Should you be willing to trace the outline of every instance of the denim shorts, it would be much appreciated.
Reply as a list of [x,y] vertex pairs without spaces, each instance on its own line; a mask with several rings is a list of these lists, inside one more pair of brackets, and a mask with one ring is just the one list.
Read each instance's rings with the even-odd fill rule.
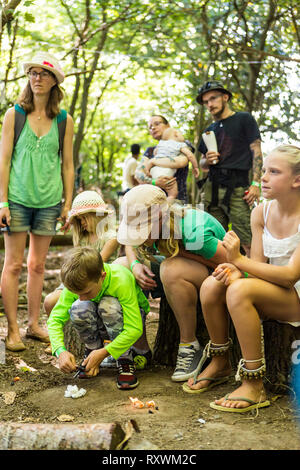
[[14,202],[9,201],[9,207],[11,218],[10,228],[11,232],[30,232],[36,235],[49,236],[55,235],[56,231],[57,218],[60,216],[61,210],[61,203],[51,207],[45,208],[30,208]]

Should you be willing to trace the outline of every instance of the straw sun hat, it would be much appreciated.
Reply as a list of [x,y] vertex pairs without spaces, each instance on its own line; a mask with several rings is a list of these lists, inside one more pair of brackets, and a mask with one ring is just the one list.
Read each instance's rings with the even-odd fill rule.
[[94,212],[99,216],[105,216],[113,213],[114,211],[111,209],[107,209],[107,206],[99,194],[95,191],[83,191],[75,197],[72,206],[71,210],[69,212],[69,217],[68,222],[71,223],[74,217],[87,213]]
[[55,57],[50,54],[46,52],[39,52],[29,61],[23,64],[23,68],[26,75],[30,69],[30,68],[35,67],[39,67],[48,70],[54,74],[59,84],[63,82],[65,77],[64,73],[58,61]]

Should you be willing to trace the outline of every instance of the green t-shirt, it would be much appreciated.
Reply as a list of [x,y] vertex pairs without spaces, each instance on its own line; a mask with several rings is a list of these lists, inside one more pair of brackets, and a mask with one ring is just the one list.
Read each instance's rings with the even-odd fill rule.
[[38,138],[31,128],[27,118],[14,150],[12,157],[8,193],[8,199],[16,203],[33,208],[44,208],[54,206],[61,202],[63,187],[61,172],[61,160],[58,154],[59,146],[59,135],[57,123],[57,118],[54,118],[49,132],[42,137]]
[[[111,296],[117,298],[121,305],[123,312],[123,330],[114,340],[105,347],[111,356],[117,359],[135,343],[142,334],[143,328],[140,307],[147,313],[150,309],[148,301],[140,288],[136,283],[135,279],[131,272],[123,266],[116,264],[111,265],[104,263],[104,270],[106,274],[101,290],[98,294],[92,301],[99,303],[103,296]],[[58,301],[51,313],[47,322],[48,329],[53,355],[58,348],[64,347],[64,337],[63,328],[65,324],[70,318],[69,311],[72,305],[79,297],[65,288],[64,288]]]
[[185,249],[193,253],[198,254],[207,259],[213,258],[217,250],[218,241],[223,239],[226,233],[222,225],[212,216],[208,213],[200,210],[192,209],[188,209],[182,219],[182,241]]

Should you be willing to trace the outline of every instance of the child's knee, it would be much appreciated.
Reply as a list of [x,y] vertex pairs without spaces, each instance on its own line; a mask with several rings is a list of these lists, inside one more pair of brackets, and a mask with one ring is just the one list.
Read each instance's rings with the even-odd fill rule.
[[79,322],[81,323],[84,321],[89,322],[90,318],[95,318],[97,311],[97,306],[94,302],[90,301],[80,301],[78,298],[72,305],[70,309],[70,317],[72,322],[75,323]]

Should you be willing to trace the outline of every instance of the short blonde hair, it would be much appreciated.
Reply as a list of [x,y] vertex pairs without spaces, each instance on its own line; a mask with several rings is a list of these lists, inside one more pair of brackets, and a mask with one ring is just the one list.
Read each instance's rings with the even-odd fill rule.
[[171,140],[169,139],[175,140],[179,142],[184,142],[184,138],[182,134],[177,130],[173,128],[168,128],[163,131],[162,138],[164,140]]
[[300,174],[300,148],[294,145],[284,144],[277,147],[270,152],[272,153],[277,152],[283,154],[284,154],[285,159],[289,164],[291,167],[293,174]]
[[69,251],[67,257],[62,266],[61,271],[61,279],[65,287],[72,292],[80,292],[87,286],[89,282],[98,282],[103,271],[103,261],[101,256],[97,249],[90,247],[77,247]]

